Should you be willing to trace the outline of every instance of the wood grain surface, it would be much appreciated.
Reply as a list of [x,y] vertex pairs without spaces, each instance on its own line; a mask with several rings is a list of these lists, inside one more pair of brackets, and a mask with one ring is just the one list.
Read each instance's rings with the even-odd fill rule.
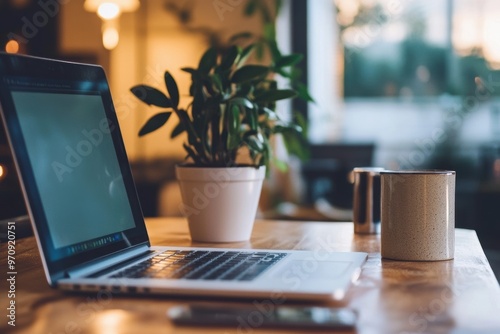
[[[330,223],[275,221],[257,221],[251,241],[231,244],[211,244],[191,243],[185,219],[163,218],[147,219],[148,231],[153,245],[228,247],[258,249],[294,249],[324,251],[363,251],[369,253],[369,258],[363,267],[361,275],[351,288],[343,301],[329,304],[333,306],[346,306],[356,309],[359,315],[356,333],[500,333],[500,287],[494,276],[474,231],[456,229],[456,252],[454,260],[435,262],[410,262],[382,260],[380,256],[380,235],[354,235],[352,223]],[[261,329],[252,321],[244,322],[237,328],[176,327],[166,318],[165,313],[169,307],[194,302],[199,302],[226,305],[253,305],[267,302],[260,300],[220,300],[204,298],[154,297],[138,297],[122,296],[109,293],[71,294],[52,289],[47,285],[34,237],[16,240],[16,327],[7,325],[8,287],[5,277],[0,282],[0,333],[145,333],[287,333],[282,330]],[[6,276],[7,245],[3,242],[0,246],[2,277]],[[285,301],[293,306],[297,303]]]

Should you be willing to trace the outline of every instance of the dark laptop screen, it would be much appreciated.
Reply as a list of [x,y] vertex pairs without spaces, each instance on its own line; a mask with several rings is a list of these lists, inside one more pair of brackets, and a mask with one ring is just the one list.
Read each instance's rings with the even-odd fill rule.
[[116,239],[114,234],[134,227],[134,221],[119,165],[115,155],[114,145],[110,133],[112,129],[106,116],[100,93],[60,93],[21,91],[13,91],[12,96],[19,120],[38,189],[42,195],[41,199],[47,220],[49,231],[56,249],[72,246],[66,249],[70,252],[79,251],[73,247],[83,242],[95,240],[94,245]]
[[[98,67],[21,57],[4,60],[0,54],[0,100],[4,118],[32,214],[47,263],[52,272],[60,271],[77,264],[142,243],[148,243],[141,212],[108,87],[103,70]],[[45,73],[44,66],[53,63],[62,67],[55,73]],[[23,61],[32,62],[36,65],[31,72],[21,66]]]

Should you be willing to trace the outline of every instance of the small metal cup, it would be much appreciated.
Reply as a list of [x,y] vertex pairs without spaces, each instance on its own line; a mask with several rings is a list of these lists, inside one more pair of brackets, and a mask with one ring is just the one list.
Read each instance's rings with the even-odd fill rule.
[[353,220],[355,233],[368,234],[375,234],[380,233],[380,228],[381,216],[380,212],[381,206],[381,189],[380,172],[385,170],[384,168],[376,167],[360,167],[353,169],[354,183],[353,210]]

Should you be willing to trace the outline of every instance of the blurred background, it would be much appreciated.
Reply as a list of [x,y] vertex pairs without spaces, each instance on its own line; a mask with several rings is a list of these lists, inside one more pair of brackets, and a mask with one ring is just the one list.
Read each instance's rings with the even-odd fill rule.
[[[261,36],[266,28],[265,12],[276,18],[277,39],[283,53],[298,52],[306,56],[300,67],[302,80],[307,86],[316,103],[298,100],[279,106],[281,112],[299,111],[307,119],[311,158],[304,162],[283,154],[278,140],[275,149],[290,167],[287,172],[273,171],[262,195],[260,213],[261,217],[329,221],[352,220],[352,192],[350,172],[355,166],[376,166],[394,169],[440,168],[457,171],[456,226],[476,230],[491,262],[500,261],[500,36],[500,2],[492,0],[281,0],[38,0],[1,0],[0,5],[0,51],[100,64],[106,70],[145,216],[178,215],[179,196],[173,166],[183,160],[182,138],[169,139],[170,128],[155,132],[143,138],[137,136],[139,129],[154,111],[142,105],[129,91],[132,86],[142,83],[163,89],[163,72],[168,69],[177,80],[184,95],[180,104],[189,102],[187,94],[190,76],[180,71],[181,67],[196,66],[198,59],[210,44],[221,45],[236,33],[248,31]],[[24,214],[25,210],[5,136],[1,128],[0,133],[0,210],[2,219]]]

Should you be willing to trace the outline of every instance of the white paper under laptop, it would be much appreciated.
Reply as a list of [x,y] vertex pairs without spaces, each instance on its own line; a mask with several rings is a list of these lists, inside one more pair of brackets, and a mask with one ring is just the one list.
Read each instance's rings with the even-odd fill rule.
[[103,289],[124,293],[266,298],[311,299],[342,298],[366,258],[366,253],[318,253],[299,251],[255,250],[208,248],[151,247],[149,241],[105,75],[101,67],[35,58],[0,54],[0,101],[3,119],[15,158],[30,216],[39,247],[47,279],[51,286],[69,290],[92,291]]

